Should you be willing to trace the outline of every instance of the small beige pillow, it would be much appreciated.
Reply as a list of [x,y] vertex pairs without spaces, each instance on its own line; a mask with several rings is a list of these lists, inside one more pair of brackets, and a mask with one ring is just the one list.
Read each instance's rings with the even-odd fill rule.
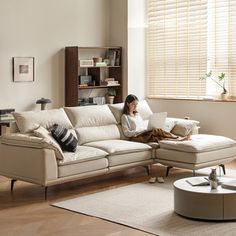
[[171,134],[172,133],[179,136],[186,136],[192,133],[196,126],[197,125],[195,121],[187,120],[178,120],[175,125],[173,129],[171,130]]
[[33,131],[35,135],[36,136],[44,139],[44,141],[50,145],[50,146],[55,152],[57,159],[62,160],[64,159],[64,156],[62,150],[60,146],[56,141],[51,135],[51,134],[48,130],[41,126],[38,127],[38,128]]
[[174,127],[176,125],[176,121],[174,119],[170,118],[167,117],[165,121],[164,128],[163,129],[167,132],[171,132],[171,131]]

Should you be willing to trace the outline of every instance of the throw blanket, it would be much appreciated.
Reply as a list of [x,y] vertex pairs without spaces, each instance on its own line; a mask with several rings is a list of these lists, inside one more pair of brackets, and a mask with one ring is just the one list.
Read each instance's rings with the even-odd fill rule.
[[164,139],[174,140],[178,140],[179,138],[179,137],[169,132],[167,132],[159,128],[157,128],[150,131],[147,131],[136,136],[137,137],[132,137],[131,140],[137,142],[147,143],[152,142],[157,142]]

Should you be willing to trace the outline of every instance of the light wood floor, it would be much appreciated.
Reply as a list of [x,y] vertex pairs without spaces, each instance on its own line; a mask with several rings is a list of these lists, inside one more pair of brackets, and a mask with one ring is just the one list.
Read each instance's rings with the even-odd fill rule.
[[[123,172],[115,173],[99,177],[82,180],[50,187],[48,190],[48,200],[44,201],[44,189],[37,185],[30,184],[20,181],[16,181],[13,193],[10,192],[10,180],[4,177],[0,177],[0,236],[25,236],[44,235],[53,236],[51,235],[86,236],[147,236],[151,234],[140,231],[118,224],[92,217],[68,211],[50,206],[50,204],[59,201],[73,198],[91,193],[119,187],[139,182],[145,181],[149,179],[144,168],[140,167]],[[153,169],[154,174],[158,176],[164,176],[166,170],[163,166],[155,165]],[[236,161],[226,164],[226,168],[236,169]],[[177,174],[182,170],[174,168],[170,170],[170,175]]]

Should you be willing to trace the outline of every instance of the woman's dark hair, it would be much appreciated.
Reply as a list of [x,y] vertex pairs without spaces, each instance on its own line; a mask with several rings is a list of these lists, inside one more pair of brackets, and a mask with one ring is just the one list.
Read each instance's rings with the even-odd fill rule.
[[[126,98],[123,109],[123,114],[129,115],[127,114],[129,114],[129,110],[128,105],[129,104],[134,101],[139,101],[137,97],[135,95],[131,94],[129,94]],[[136,110],[135,113],[137,112]]]

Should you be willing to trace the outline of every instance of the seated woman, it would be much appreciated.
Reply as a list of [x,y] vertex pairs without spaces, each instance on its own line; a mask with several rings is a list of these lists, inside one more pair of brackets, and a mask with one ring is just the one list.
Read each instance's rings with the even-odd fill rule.
[[164,131],[163,129],[157,128],[147,131],[143,120],[139,114],[136,109],[138,104],[138,98],[134,95],[131,94],[127,96],[124,104],[123,113],[121,120],[122,128],[125,136],[131,138],[132,141],[140,142],[144,143],[153,142],[157,142],[160,140],[167,139],[172,140],[176,140],[180,141],[187,140],[190,138],[189,136],[181,137],[175,135],[169,132]]

